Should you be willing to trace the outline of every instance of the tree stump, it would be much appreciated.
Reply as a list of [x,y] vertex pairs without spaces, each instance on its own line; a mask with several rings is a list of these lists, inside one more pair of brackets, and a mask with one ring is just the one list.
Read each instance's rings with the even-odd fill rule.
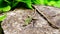
[[[43,6],[37,5],[33,5],[34,9],[33,10],[27,9],[16,9],[13,11],[7,13],[7,18],[1,23],[3,24],[1,24],[4,31],[4,34],[60,34],[60,22],[59,24],[60,20],[59,22],[60,18],[60,14],[59,16],[60,12],[60,9],[58,8],[56,8],[48,6]],[[32,17],[31,20],[30,22],[29,20],[29,24],[25,25],[25,21],[28,17],[29,18]]]

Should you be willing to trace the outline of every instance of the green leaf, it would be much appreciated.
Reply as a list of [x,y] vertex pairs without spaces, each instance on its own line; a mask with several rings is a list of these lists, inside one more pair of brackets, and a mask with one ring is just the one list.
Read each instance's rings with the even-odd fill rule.
[[6,14],[4,15],[0,15],[0,21],[2,21],[6,18]]
[[43,6],[44,4],[44,0],[40,0],[40,2]]
[[6,12],[10,10],[12,8],[9,6],[4,7],[0,8],[0,11]]
[[25,3],[28,5],[26,6],[32,9],[32,7],[31,3]]
[[57,3],[55,1],[51,1],[47,4],[50,6],[52,6]]
[[12,8],[16,6],[18,6],[16,5],[20,2],[13,2],[12,4]]
[[32,5],[31,0],[16,0],[17,2],[21,2],[25,3],[28,8],[32,8]]
[[48,0],[44,0],[44,4],[47,5],[48,4]]
[[14,0],[19,2],[23,0]]
[[7,6],[3,8],[4,13],[5,12],[10,10],[12,8],[9,6]]
[[56,7],[60,8],[60,1],[58,1],[55,5],[54,3],[54,7]]
[[0,0],[0,4],[2,4],[3,0]]
[[40,3],[41,0],[31,0],[33,4],[41,4],[41,1]]
[[[22,3],[20,4],[24,5],[26,6],[25,7],[33,9],[32,8],[33,3],[34,4],[43,5],[47,5],[51,6],[58,7],[60,8],[60,0],[0,0],[0,11],[1,11],[5,12],[11,10],[9,9],[17,7],[20,3],[21,1]],[[25,5],[25,4],[26,4],[27,5]]]
[[3,0],[6,2],[10,4],[12,2],[9,0]]

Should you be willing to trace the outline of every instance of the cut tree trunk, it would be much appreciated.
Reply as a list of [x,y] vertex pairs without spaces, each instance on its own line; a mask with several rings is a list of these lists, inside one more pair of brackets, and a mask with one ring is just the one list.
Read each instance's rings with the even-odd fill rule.
[[[58,8],[57,8],[46,6],[33,5],[34,9],[33,10],[27,9],[15,9],[14,11],[10,12],[7,13],[7,18],[3,21],[1,25],[4,31],[4,34],[60,34],[60,22],[59,24],[60,20],[59,22],[60,18],[60,15],[59,17],[60,11],[60,9]],[[25,20],[28,18],[30,18],[31,16],[31,21],[30,19],[29,24],[26,25],[25,22],[26,24]],[[27,21],[28,21],[28,20],[27,19]]]

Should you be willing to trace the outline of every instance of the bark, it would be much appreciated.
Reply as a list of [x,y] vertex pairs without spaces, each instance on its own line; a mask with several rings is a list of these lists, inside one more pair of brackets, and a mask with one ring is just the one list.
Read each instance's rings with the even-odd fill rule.
[[[1,24],[4,31],[4,34],[60,34],[60,22],[59,24],[60,20],[59,22],[60,18],[59,16],[60,12],[59,14],[60,9],[58,8],[57,8],[46,6],[33,5],[34,9],[33,10],[27,9],[16,9],[13,11],[7,13],[7,18],[1,23],[3,24]],[[31,17],[32,17],[32,19],[28,25],[25,25],[25,20],[30,17]],[[57,13],[57,11],[58,11],[58,12]]]

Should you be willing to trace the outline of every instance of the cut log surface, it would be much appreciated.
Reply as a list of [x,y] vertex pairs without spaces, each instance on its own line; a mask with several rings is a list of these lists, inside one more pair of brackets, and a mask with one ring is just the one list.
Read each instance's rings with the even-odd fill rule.
[[[48,6],[47,7],[46,6],[36,6],[36,5],[34,5],[35,8],[34,10],[30,10],[30,9],[16,9],[13,11],[7,13],[7,18],[1,23],[1,26],[2,26],[4,33],[4,34],[60,34],[60,29],[57,29],[60,28],[60,26],[56,24],[59,23],[59,17],[58,17],[59,15],[58,15],[59,14],[59,9],[58,8],[54,9],[53,7],[49,7],[50,9],[45,9],[48,8]],[[32,19],[28,25],[25,25],[25,20],[30,17],[32,17]],[[55,26],[58,27],[58,28],[53,27],[50,25],[50,23]],[[38,10],[39,12],[35,11]],[[55,12],[55,11],[58,11],[58,12]],[[55,13],[57,13],[55,14]],[[48,19],[46,20],[46,19]],[[49,22],[51,22],[49,23]],[[54,9],[54,10],[53,9]],[[48,12],[49,11],[49,12]],[[51,11],[51,12],[50,11]],[[49,12],[50,12],[50,13]],[[41,14],[40,14],[41,13]]]
[[48,6],[44,6],[40,5],[42,6],[36,5],[34,5],[35,9],[46,18],[49,22],[50,23],[54,26],[60,28],[60,8],[57,8]]

